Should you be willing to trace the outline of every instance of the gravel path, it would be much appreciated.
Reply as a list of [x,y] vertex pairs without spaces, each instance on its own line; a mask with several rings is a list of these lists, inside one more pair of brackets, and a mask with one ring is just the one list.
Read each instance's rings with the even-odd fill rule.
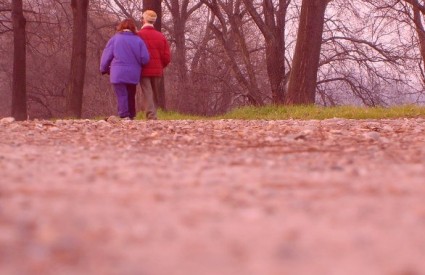
[[49,274],[184,275],[280,275],[284,274],[363,275],[425,275],[425,119],[369,120],[332,119],[328,120],[243,121],[237,120],[201,121],[94,121],[90,120],[36,121],[15,122],[2,118],[0,127],[0,274]]

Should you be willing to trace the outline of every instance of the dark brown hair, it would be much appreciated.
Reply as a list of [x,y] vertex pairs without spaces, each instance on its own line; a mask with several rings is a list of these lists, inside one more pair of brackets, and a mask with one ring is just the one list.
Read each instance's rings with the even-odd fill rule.
[[119,32],[120,32],[126,29],[129,29],[131,32],[136,33],[136,27],[134,21],[131,19],[125,19],[118,25],[117,30]]

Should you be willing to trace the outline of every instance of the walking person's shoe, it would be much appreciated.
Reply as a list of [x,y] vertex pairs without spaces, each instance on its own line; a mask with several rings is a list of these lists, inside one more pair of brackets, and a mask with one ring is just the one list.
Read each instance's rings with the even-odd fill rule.
[[116,123],[120,121],[120,118],[116,116],[113,115],[108,117],[104,120],[111,123]]

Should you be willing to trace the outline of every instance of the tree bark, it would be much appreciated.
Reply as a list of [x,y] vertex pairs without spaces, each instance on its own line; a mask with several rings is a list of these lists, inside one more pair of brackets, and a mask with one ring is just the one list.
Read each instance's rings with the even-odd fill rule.
[[67,115],[72,117],[81,118],[82,112],[83,97],[86,63],[87,41],[87,31],[88,9],[89,0],[72,0],[71,4],[73,16],[72,48],[71,65],[70,78],[67,89],[66,100],[66,111]]
[[26,29],[25,31],[26,24],[26,20],[23,13],[23,5],[22,0],[12,0],[12,18],[14,42],[13,67],[12,94],[12,116],[17,120],[23,120],[27,119],[27,104],[26,81]]
[[319,63],[325,13],[328,0],[303,0],[301,10],[300,20],[295,51],[291,69],[287,95],[285,101],[286,104],[294,105],[315,104],[315,99],[317,78],[317,74]]

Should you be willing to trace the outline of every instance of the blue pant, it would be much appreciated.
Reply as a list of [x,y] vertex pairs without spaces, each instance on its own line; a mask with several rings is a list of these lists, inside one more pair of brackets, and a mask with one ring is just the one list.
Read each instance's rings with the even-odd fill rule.
[[136,116],[135,96],[136,94],[136,84],[132,84],[120,83],[118,84],[113,84],[114,89],[117,97],[118,107],[118,113],[119,117],[123,118],[128,117],[132,119]]

